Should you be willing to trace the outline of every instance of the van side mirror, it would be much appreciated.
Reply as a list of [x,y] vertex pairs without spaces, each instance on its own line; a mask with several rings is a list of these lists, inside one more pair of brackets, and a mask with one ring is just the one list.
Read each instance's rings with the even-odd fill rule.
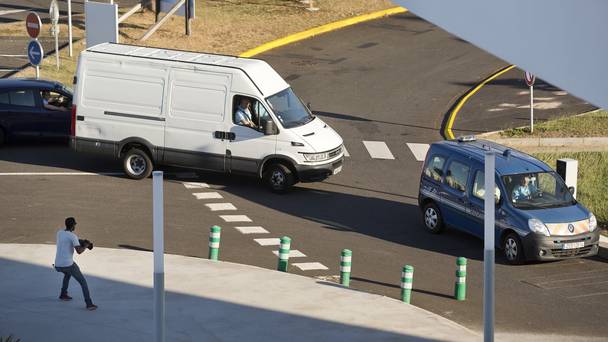
[[496,196],[495,194],[495,204],[496,206],[500,206],[501,202],[502,202],[501,200],[501,196]]
[[310,109],[308,110],[312,112],[312,107],[310,102],[308,102],[307,104],[307,108]]
[[267,120],[264,124],[264,135],[272,135],[276,134],[276,127],[273,121],[271,120]]

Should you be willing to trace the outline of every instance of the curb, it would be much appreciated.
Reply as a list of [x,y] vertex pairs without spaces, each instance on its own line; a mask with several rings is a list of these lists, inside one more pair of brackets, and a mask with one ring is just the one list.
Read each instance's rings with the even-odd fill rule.
[[489,139],[500,144],[503,144],[515,146],[540,147],[561,147],[584,146],[608,146],[608,137],[579,137],[575,138],[505,138]]
[[302,40],[321,34],[356,24],[376,19],[383,17],[407,12],[407,9],[400,7],[396,7],[389,9],[375,12],[350,18],[327,24],[311,29],[290,35],[261,45],[240,54],[239,57],[251,57],[273,49],[279,47]]
[[458,113],[471,96],[480,90],[484,85],[493,80],[499,76],[507,72],[515,67],[515,65],[509,65],[496,71],[489,76],[484,79],[475,86],[464,93],[450,110],[449,109],[447,120],[444,120],[444,126],[442,130],[443,135],[445,139],[454,139],[455,137],[452,131],[452,127],[454,123],[456,117]]

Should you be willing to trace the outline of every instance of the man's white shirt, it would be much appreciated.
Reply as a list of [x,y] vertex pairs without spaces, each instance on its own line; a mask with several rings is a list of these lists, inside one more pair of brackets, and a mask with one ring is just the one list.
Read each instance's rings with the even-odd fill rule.
[[74,233],[62,229],[57,232],[56,237],[56,250],[55,267],[69,267],[74,263],[73,259],[74,247],[80,246],[78,238]]

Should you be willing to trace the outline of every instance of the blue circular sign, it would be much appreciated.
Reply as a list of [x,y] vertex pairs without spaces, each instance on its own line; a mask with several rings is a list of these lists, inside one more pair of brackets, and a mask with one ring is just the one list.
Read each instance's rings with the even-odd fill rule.
[[43,49],[40,43],[36,40],[31,40],[27,48],[27,54],[29,61],[32,65],[38,65],[42,62],[43,56]]

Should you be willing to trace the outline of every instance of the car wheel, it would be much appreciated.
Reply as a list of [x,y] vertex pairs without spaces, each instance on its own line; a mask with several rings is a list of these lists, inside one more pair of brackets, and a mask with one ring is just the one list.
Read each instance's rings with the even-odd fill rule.
[[428,231],[434,234],[440,234],[444,229],[444,225],[442,217],[440,211],[434,203],[430,202],[424,206],[423,216],[424,224]]
[[286,166],[282,164],[274,164],[269,167],[265,173],[264,178],[265,181],[272,191],[278,193],[285,193],[294,183],[294,178],[293,174],[290,169]]
[[147,153],[138,148],[132,148],[124,155],[123,162],[123,166],[124,170],[128,177],[135,179],[143,179],[149,177],[152,172],[153,168],[153,164],[150,158]]
[[503,249],[504,255],[508,263],[514,265],[522,264],[525,259],[524,256],[523,245],[518,235],[514,233],[510,233],[503,239]]

